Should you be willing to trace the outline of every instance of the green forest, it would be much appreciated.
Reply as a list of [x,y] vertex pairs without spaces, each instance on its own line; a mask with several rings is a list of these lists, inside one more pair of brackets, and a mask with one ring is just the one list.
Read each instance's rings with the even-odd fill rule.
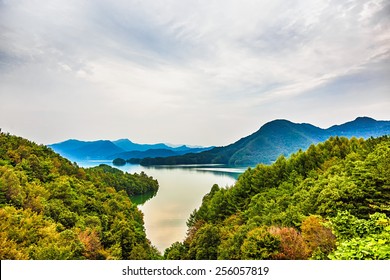
[[129,174],[106,165],[85,169],[80,167],[55,153],[49,148],[9,134],[0,134],[0,259],[74,259],[158,259],[162,256],[146,237],[143,219],[143,215],[131,201],[129,196],[158,191],[158,181],[144,174]]
[[187,222],[188,229],[185,241],[172,244],[164,253],[164,259],[310,259],[342,259],[346,260],[359,259],[390,259],[390,138],[386,136],[366,140],[353,138],[333,137],[322,143],[310,146],[306,151],[299,151],[288,158],[281,156],[271,165],[260,165],[249,169],[241,175],[234,186],[224,189],[215,184],[209,193],[204,196],[201,206],[192,213]]
[[128,174],[104,164],[93,168],[82,168],[60,156],[44,145],[38,145],[23,138],[2,133],[0,140],[0,259],[177,259],[347,259],[390,259],[390,136],[366,139],[332,137],[320,144],[312,145],[305,151],[300,150],[287,158],[281,156],[271,165],[260,164],[244,172],[233,186],[224,188],[214,185],[204,197],[201,206],[193,211],[187,221],[188,231],[184,240],[173,244],[161,255],[146,237],[143,215],[131,201],[130,196],[158,191],[158,182],[144,173]]

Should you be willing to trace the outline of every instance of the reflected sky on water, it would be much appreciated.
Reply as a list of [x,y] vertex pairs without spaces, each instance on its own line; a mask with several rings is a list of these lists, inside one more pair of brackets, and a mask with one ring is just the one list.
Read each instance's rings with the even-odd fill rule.
[[[173,243],[177,241],[183,241],[187,230],[186,222],[193,210],[201,205],[201,202],[204,195],[209,192],[213,184],[217,184],[221,187],[225,187],[233,185],[240,174],[246,170],[243,168],[231,168],[221,165],[189,165],[146,167],[128,164],[123,166],[115,166],[118,168],[129,173],[139,173],[143,171],[148,175],[158,180],[160,188],[155,196],[152,194],[147,194],[142,197],[137,197],[137,204],[142,203],[144,198],[146,202],[138,206],[140,210],[144,213],[144,219],[147,236],[156,247],[162,252]],[[112,161],[83,161],[77,163],[83,167],[90,167],[105,164],[112,165]]]

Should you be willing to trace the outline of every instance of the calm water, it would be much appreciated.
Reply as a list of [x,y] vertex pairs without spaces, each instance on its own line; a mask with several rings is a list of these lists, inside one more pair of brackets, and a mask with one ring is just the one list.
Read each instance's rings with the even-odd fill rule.
[[[143,171],[148,175],[158,180],[160,188],[156,195],[146,195],[134,199],[138,202],[147,201],[137,207],[144,213],[144,219],[147,236],[156,247],[162,252],[173,243],[177,241],[183,241],[187,230],[186,222],[191,212],[200,206],[203,196],[210,191],[212,185],[216,183],[221,187],[230,186],[234,184],[239,174],[245,171],[245,169],[229,168],[216,165],[183,166],[163,167],[143,167],[139,165],[125,165],[118,168],[129,173],[139,173]],[[83,167],[91,167],[104,163],[112,166],[111,161],[85,161],[77,163]]]

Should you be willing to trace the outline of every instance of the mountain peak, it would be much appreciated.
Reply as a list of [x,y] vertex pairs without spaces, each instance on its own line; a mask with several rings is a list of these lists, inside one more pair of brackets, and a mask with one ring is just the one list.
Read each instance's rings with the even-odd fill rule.
[[270,125],[285,124],[294,124],[290,121],[285,119],[277,119],[273,120],[264,124],[264,126],[266,125]]
[[376,122],[376,120],[370,117],[364,116],[362,117],[358,117],[353,121],[356,122],[366,122],[364,123],[372,122],[370,123]]
[[335,125],[329,128],[330,129],[342,127],[348,127],[355,126],[359,127],[364,126],[366,127],[371,125],[375,125],[380,122],[370,117],[364,116],[362,117],[357,117],[355,120],[344,123],[339,125]]
[[289,126],[294,124],[292,122],[285,119],[277,119],[266,123],[260,128],[261,130],[268,129],[273,129],[281,127],[284,127]]
[[132,141],[126,138],[122,138],[114,141],[111,142],[116,143],[134,143]]
[[319,128],[307,123],[295,123],[285,119],[278,119],[271,121],[263,125],[256,133],[261,133],[280,134],[284,134],[288,131],[295,130],[301,130],[305,131],[304,133],[311,131],[311,133],[321,133],[317,131],[319,130],[323,130]]

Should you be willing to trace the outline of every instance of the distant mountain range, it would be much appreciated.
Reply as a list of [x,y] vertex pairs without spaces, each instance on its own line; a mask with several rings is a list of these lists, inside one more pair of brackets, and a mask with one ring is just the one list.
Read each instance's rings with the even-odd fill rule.
[[49,145],[54,151],[73,161],[90,159],[91,160],[112,160],[116,158],[120,158],[144,165],[203,164],[224,164],[234,166],[251,166],[260,163],[268,164],[274,161],[281,155],[287,156],[300,149],[305,150],[312,144],[322,142],[332,136],[359,137],[366,138],[390,135],[390,121],[380,121],[367,117],[359,117],[353,121],[323,129],[307,123],[298,124],[287,120],[275,120],[267,123],[254,133],[227,146],[221,147],[195,148],[186,146],[172,147],[163,143],[153,144],[138,144],[126,139],[120,139],[115,141],[103,140],[91,141],[69,140],[59,143]]
[[200,147],[194,148],[184,145],[177,147],[172,147],[162,143],[154,144],[138,144],[126,139],[121,139],[114,141],[105,140],[89,141],[83,141],[72,139],[62,142],[49,145],[54,151],[67,158],[73,161],[82,160],[112,160],[116,158],[120,158],[131,159],[129,158],[141,159],[147,157],[165,157],[182,155],[188,153],[196,153],[208,150],[214,147],[206,147],[208,148]]
[[141,165],[162,165],[185,164],[225,164],[235,166],[251,166],[260,163],[268,164],[274,161],[281,155],[287,156],[300,149],[305,150],[312,144],[322,142],[332,136],[339,136],[365,138],[382,136],[383,135],[390,135],[390,121],[380,121],[367,117],[359,117],[353,121],[340,125],[335,125],[327,129],[323,129],[306,123],[300,124],[294,123],[287,120],[275,120],[265,124],[258,131],[227,146],[214,148],[204,152],[187,154],[180,156],[176,156],[156,158],[145,158],[138,161]]

